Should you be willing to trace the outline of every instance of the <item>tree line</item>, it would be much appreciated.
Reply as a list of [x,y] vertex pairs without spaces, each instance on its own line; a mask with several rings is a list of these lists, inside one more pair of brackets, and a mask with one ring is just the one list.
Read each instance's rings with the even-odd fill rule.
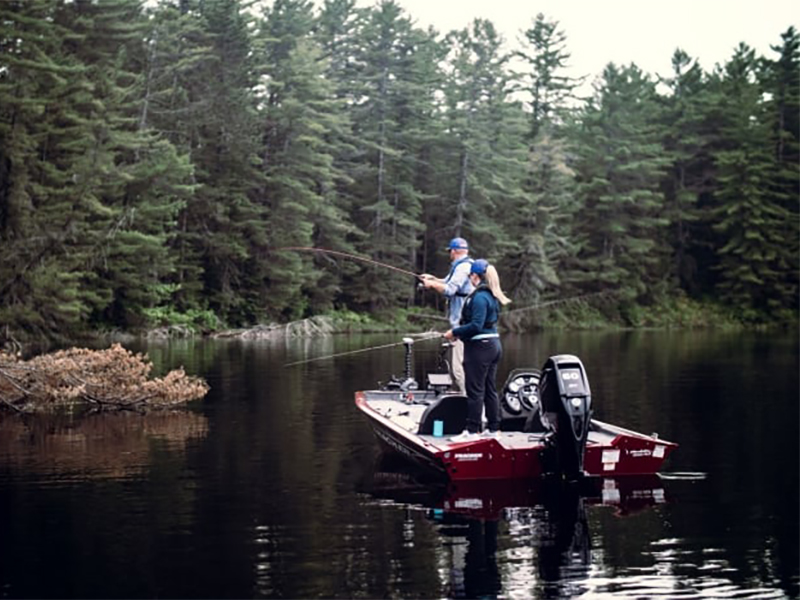
[[519,46],[510,50],[490,20],[477,19],[464,29],[445,33],[421,28],[392,0],[360,8],[354,0],[248,2],[244,0],[6,0],[0,4],[0,320],[6,335],[67,337],[98,328],[134,329],[169,322],[211,327],[289,321],[335,310],[384,311],[432,302],[417,291],[415,280],[365,263],[279,249],[318,246],[421,272],[446,273],[445,243],[454,235],[468,238],[475,254],[495,262],[515,306],[612,290],[619,312],[680,296],[724,304],[747,321],[782,320],[797,314],[800,243],[800,124],[800,37],[793,26],[779,36],[770,56],[760,56],[743,41],[727,62],[708,71],[679,48],[674,53],[669,77],[652,76],[635,65],[607,64],[588,97],[578,97],[580,81],[564,75],[570,59],[567,34],[548,16],[532,14]]

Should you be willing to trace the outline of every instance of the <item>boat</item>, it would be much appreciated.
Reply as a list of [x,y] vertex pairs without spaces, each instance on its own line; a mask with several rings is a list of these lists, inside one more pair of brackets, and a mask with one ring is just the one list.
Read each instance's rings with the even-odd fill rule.
[[[449,368],[436,367],[440,372],[427,373],[424,388],[413,377],[413,338],[402,339],[405,349],[405,373],[372,390],[355,392],[355,405],[366,416],[382,448],[452,481],[523,479],[550,477],[573,481],[588,477],[613,477],[655,474],[678,445],[660,438],[656,433],[647,435],[592,418],[592,396],[585,368],[577,356],[566,353],[549,357],[542,368],[518,368],[511,371],[499,392],[501,408],[500,430],[494,435],[484,435],[462,442],[453,439],[466,428],[467,398],[454,389]],[[442,358],[448,349],[445,342],[438,364],[448,366]]]

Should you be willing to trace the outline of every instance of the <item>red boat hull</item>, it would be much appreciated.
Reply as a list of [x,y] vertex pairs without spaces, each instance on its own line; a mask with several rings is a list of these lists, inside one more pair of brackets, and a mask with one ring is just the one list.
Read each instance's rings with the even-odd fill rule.
[[[468,480],[537,478],[543,475],[543,454],[549,450],[543,434],[518,431],[503,431],[498,438],[487,437],[464,443],[455,443],[445,436],[422,435],[418,433],[419,418],[424,409],[404,401],[402,394],[389,394],[378,392],[356,392],[355,405],[367,416],[377,438],[386,450],[400,455],[417,464],[441,473],[453,481]],[[653,474],[659,471],[665,461],[677,445],[653,436],[649,436],[597,421],[592,421],[584,457],[584,472],[589,475],[610,477]]]

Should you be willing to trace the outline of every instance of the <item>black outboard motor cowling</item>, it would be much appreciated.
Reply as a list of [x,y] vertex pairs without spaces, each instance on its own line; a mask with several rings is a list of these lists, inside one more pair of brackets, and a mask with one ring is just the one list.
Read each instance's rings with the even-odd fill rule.
[[561,475],[566,479],[575,480],[583,475],[583,459],[591,418],[591,394],[588,379],[580,359],[571,355],[557,355],[549,358],[543,367],[540,383],[540,400],[542,408],[542,420],[546,428],[551,431],[547,438],[549,447],[543,456],[545,473]]

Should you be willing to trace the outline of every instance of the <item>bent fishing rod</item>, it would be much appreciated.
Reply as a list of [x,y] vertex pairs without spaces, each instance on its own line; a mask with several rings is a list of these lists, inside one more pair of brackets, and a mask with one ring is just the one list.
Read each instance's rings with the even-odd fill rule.
[[[376,346],[338,353],[287,363],[282,366],[286,367],[318,361],[324,360],[371,351],[394,347],[406,343],[405,341]],[[410,334],[404,337],[414,337],[419,338],[419,341],[427,341],[433,339],[442,338],[443,334],[440,332],[430,331],[420,334]]]
[[411,276],[421,281],[423,280],[422,276],[409,270],[404,269],[372,259],[354,254],[330,249],[311,247],[297,247],[292,246],[288,247],[281,247],[271,250],[274,252],[286,251],[303,252],[312,252],[326,254],[363,262],[374,266],[378,266],[393,270],[400,273]]
[[558,299],[542,302],[527,306],[517,308],[513,308],[504,313],[506,315],[518,312],[543,308],[548,306],[582,300],[591,297],[616,293],[614,290],[604,290],[606,291],[595,292]]
[[[549,306],[583,300],[590,297],[604,295],[614,293],[612,290],[597,292],[546,301],[522,307],[505,310],[501,313],[501,317],[505,317],[511,314],[532,310],[541,309]],[[430,320],[449,321],[448,317],[439,315],[417,314],[414,318],[422,318]]]

